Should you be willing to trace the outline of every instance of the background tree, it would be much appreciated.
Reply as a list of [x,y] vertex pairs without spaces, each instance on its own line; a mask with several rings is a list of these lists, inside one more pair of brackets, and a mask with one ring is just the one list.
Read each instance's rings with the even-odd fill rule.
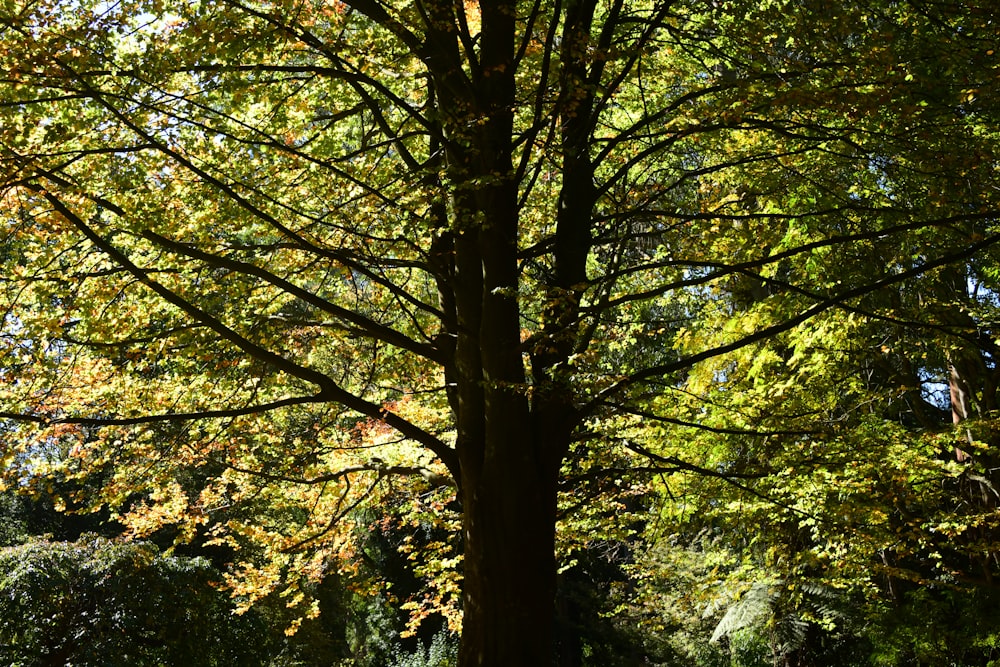
[[140,665],[184,664],[201,665],[267,665],[277,650],[259,615],[233,616],[228,596],[208,584],[217,575],[206,560],[162,556],[152,544],[144,543],[116,544],[93,535],[74,543],[52,543],[39,540],[0,550],[3,574],[0,602],[4,620],[0,625],[1,655],[7,664],[39,666],[75,664]]

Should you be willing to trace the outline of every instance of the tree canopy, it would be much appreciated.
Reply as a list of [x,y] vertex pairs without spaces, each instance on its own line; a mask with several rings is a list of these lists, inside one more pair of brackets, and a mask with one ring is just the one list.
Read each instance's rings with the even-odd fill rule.
[[[987,2],[583,0],[177,2],[10,0],[0,13],[0,155],[3,218],[0,395],[6,477],[16,488],[42,487],[56,475],[78,483],[60,502],[73,509],[108,507],[134,537],[174,525],[178,544],[201,538],[248,555],[229,573],[230,585],[249,602],[280,589],[309,616],[308,582],[352,569],[365,504],[408,496],[407,521],[429,516],[455,536],[414,551],[436,583],[413,614],[443,610],[462,632],[461,665],[539,665],[551,656],[558,556],[599,531],[630,530],[600,511],[602,497],[622,505],[669,491],[676,473],[697,474],[684,493],[721,482],[728,492],[699,507],[724,521],[775,521],[775,542],[827,564],[841,557],[830,526],[859,530],[892,576],[921,570],[893,535],[964,534],[987,559],[976,572],[927,551],[949,578],[992,573],[992,500],[929,521],[904,494],[942,476],[988,498],[989,415],[996,407],[995,322],[998,241],[996,12]],[[843,498],[899,498],[869,507]]]

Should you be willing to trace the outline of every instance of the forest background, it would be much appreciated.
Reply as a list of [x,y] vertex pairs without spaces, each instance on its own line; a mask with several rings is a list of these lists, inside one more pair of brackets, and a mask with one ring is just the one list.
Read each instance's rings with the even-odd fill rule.
[[1000,665],[997,361],[1000,80],[997,10],[988,1],[455,0],[0,1],[0,313],[0,409],[4,484],[0,658],[10,665]]

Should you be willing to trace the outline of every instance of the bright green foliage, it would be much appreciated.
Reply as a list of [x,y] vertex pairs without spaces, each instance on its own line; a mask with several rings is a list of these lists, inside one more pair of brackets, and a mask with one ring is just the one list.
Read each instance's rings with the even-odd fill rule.
[[[747,35],[767,35],[757,56],[724,73],[739,82],[763,59],[782,62],[786,73],[776,85],[746,82],[764,97],[751,114],[738,99],[745,128],[708,139],[721,156],[744,160],[701,180],[703,222],[697,222],[707,267],[702,291],[690,291],[692,315],[674,340],[682,355],[732,343],[735,349],[700,363],[651,400],[642,420],[623,426],[623,435],[679,472],[701,468],[701,479],[677,475],[661,479],[669,502],[662,531],[673,541],[701,527],[719,536],[715,549],[729,583],[716,589],[717,628],[738,665],[781,657],[795,664],[975,664],[994,658],[995,620],[983,602],[998,571],[996,392],[997,253],[990,246],[996,231],[997,62],[992,40],[996,13],[982,5],[924,7],[839,4],[834,11],[799,3],[790,11],[811,17],[801,33],[782,33],[790,3],[765,3],[738,20]],[[955,427],[948,387],[964,391],[966,409]],[[739,627],[725,625],[754,601],[760,614]],[[937,635],[915,620],[920,611],[941,620]],[[853,67],[839,67],[845,45],[861,55]],[[795,124],[795,131],[773,133],[777,117]],[[664,426],[651,435],[648,420],[662,414]],[[738,345],[762,330],[770,333],[751,345]],[[792,63],[813,63],[809,72],[796,71]],[[831,596],[829,606],[816,600],[819,591]],[[898,626],[886,619],[913,615]]]
[[397,652],[390,667],[451,667],[457,663],[457,646],[452,638],[446,632],[440,632],[434,636],[431,642],[427,647],[419,648],[417,652],[408,654]]
[[[749,232],[778,260],[717,285],[680,345],[692,354],[709,340],[718,345],[798,316],[825,294],[852,294],[831,309],[786,332],[703,363],[686,376],[676,392],[656,398],[699,426],[682,431],[672,427],[645,442],[666,457],[698,451],[710,476],[693,482],[673,477],[663,489],[683,501],[671,509],[671,520],[722,531],[724,550],[738,559],[727,573],[737,591],[716,631],[727,640],[735,664],[749,664],[778,655],[796,664],[982,664],[995,658],[996,620],[986,600],[998,569],[1000,542],[996,490],[996,253],[977,245],[996,232],[995,215],[978,220],[964,216],[991,195],[996,169],[996,106],[964,110],[958,84],[946,77],[922,87],[903,77],[915,98],[910,107],[896,98],[884,113],[871,114],[869,130],[841,144],[829,161],[811,163],[789,154],[782,181],[755,164],[731,183],[754,183],[756,192],[720,204],[737,216],[762,215],[767,222]],[[974,31],[964,53],[935,52],[935,67],[963,67],[988,50]],[[859,235],[852,244],[828,245],[831,219],[810,214],[816,206],[836,210],[837,234]],[[967,391],[968,411],[954,428],[949,386]],[[874,155],[869,163],[844,172],[837,163],[863,148]],[[760,615],[739,627],[725,624],[756,599]],[[949,208],[955,213],[939,225],[913,228],[913,221]],[[836,591],[833,608],[816,609],[815,591]],[[932,120],[943,125],[924,143],[917,127]],[[878,130],[895,122],[912,129],[905,133]],[[782,142],[795,153],[796,136]],[[787,199],[798,188],[802,200]]]

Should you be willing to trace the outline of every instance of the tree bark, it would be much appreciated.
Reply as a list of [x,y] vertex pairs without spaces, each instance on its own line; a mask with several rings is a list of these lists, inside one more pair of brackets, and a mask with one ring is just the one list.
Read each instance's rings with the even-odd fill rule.
[[[453,270],[440,271],[441,302],[454,310],[454,322],[443,322],[442,341],[454,341],[452,361],[445,368],[457,433],[455,447],[460,469],[458,484],[463,513],[464,568],[463,627],[459,655],[460,667],[534,667],[552,664],[556,577],[555,538],[558,470],[572,431],[571,395],[552,371],[574,351],[573,331],[590,243],[589,227],[593,198],[593,169],[588,156],[589,131],[579,113],[589,122],[591,97],[576,95],[563,131],[572,137],[562,144],[568,172],[557,224],[555,280],[550,295],[558,307],[546,313],[544,359],[537,351],[522,349],[522,312],[519,297],[519,239],[522,233],[514,160],[514,110],[518,105],[515,81],[516,7],[508,0],[480,1],[481,21],[477,58],[463,66],[455,31],[455,3],[429,1],[426,56],[442,121],[444,168],[451,184],[445,253],[437,256],[439,263],[453,262]],[[573,86],[584,87],[585,66],[573,72]],[[530,352],[532,380],[529,384],[525,352]],[[592,8],[580,21],[589,29]]]
[[[463,667],[513,667],[551,664],[553,651],[553,625],[556,569],[555,558],[555,518],[556,486],[554,476],[540,475],[537,466],[520,467],[512,461],[522,456],[512,456],[511,460],[487,468],[476,486],[462,486],[465,576],[463,628],[459,664]],[[493,430],[492,437],[510,437],[511,450],[524,450],[527,443],[516,442],[520,425],[515,424],[509,429],[500,424]]]
[[[949,392],[953,424],[957,427],[970,416],[970,407],[971,393],[968,383],[956,366],[950,359],[948,363],[949,379]],[[960,462],[967,461],[970,457],[968,453],[956,445],[955,450],[956,460]],[[966,441],[972,442],[971,430],[966,429]]]

